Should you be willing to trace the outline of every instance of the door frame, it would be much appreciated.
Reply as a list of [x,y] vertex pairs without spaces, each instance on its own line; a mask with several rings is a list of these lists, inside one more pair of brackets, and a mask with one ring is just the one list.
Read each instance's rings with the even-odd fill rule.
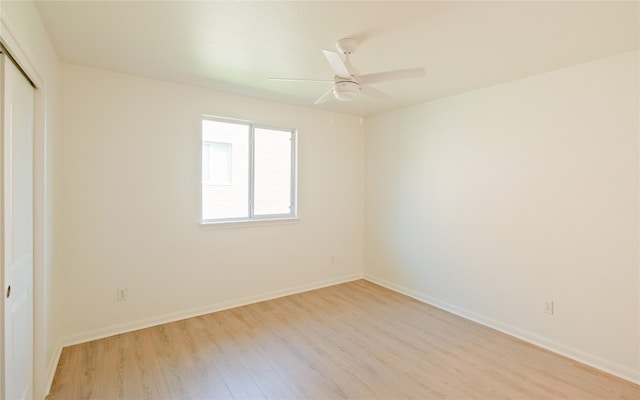
[[[45,232],[50,229],[49,216],[47,205],[51,201],[47,199],[46,136],[45,102],[46,90],[44,81],[25,52],[14,34],[17,30],[12,27],[5,17],[4,13],[0,13],[0,44],[35,87],[34,91],[33,184],[33,325],[33,392],[34,398],[45,398],[52,381],[60,351],[59,339],[47,328],[46,288],[53,283],[44,281],[55,279],[52,273],[51,258],[50,237]],[[4,344],[0,348],[0,393],[4,393],[4,348]],[[55,346],[55,353],[48,361],[46,353],[52,353],[51,346]],[[4,331],[0,328],[0,343],[4,343]]]

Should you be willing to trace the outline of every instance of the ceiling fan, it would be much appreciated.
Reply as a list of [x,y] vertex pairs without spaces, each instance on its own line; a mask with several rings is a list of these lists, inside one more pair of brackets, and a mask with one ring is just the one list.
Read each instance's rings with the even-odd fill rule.
[[350,61],[350,55],[354,53],[359,43],[357,40],[350,38],[345,38],[338,41],[336,46],[340,53],[344,54],[344,62],[339,53],[328,50],[322,50],[335,75],[333,80],[292,79],[280,78],[270,78],[270,80],[281,81],[306,82],[333,82],[332,87],[316,100],[313,104],[318,104],[327,101],[333,97],[341,101],[348,101],[356,99],[362,94],[377,99],[389,101],[395,100],[394,98],[377,89],[368,85],[372,84],[395,80],[423,77],[427,74],[424,68],[413,68],[361,75],[353,66]]

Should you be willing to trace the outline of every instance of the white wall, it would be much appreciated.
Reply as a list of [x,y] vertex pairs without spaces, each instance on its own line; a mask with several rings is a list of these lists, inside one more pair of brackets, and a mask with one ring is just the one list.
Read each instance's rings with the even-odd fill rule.
[[[254,300],[360,277],[363,273],[364,133],[358,118],[226,94],[197,88],[61,63],[62,105],[60,141],[63,145],[58,166],[60,170],[58,216],[64,222],[55,233],[61,242],[58,262],[63,265],[62,326],[66,344]],[[200,228],[201,114],[252,120],[276,126],[298,128],[299,179],[299,221],[294,223],[205,230]],[[116,287],[128,287],[129,300],[116,302]]]
[[[638,141],[639,131],[638,52],[632,52],[481,90],[367,118],[366,157],[365,271],[368,278],[432,303],[636,381],[640,380],[639,198]],[[545,300],[555,301],[555,316],[542,312]]]
[[55,222],[53,213],[54,201],[54,191],[52,187],[55,161],[55,149],[54,145],[58,88],[57,56],[45,32],[38,14],[32,2],[0,1],[0,37],[13,55],[38,86],[35,96],[34,175],[34,308],[34,394],[36,398],[43,398],[54,373],[60,347],[60,339],[58,326],[57,287],[57,266],[52,262],[55,243],[52,233]]

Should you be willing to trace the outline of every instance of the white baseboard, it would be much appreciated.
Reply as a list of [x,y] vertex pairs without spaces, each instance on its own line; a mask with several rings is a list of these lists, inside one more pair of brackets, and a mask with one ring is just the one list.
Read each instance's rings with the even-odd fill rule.
[[403,294],[451,313],[501,332],[563,356],[640,385],[640,372],[585,352],[553,341],[549,339],[495,320],[437,299],[420,292],[415,291],[370,274],[365,274],[364,279],[399,293]]
[[63,347],[60,342],[56,347],[54,356],[50,359],[46,369],[45,396],[47,396],[51,391],[53,381],[61,355]]
[[117,325],[79,333],[67,336],[62,341],[62,345],[60,348],[107,337],[176,321],[259,302],[295,294],[364,278],[363,274],[359,273],[345,276],[338,278],[312,283],[238,299],[226,301],[202,307],[195,308],[173,313],[165,314]]

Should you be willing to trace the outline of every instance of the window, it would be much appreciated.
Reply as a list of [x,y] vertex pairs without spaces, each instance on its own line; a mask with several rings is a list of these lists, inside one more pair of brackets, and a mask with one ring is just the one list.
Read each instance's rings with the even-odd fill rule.
[[269,219],[292,218],[296,216],[296,177],[295,130],[266,127],[247,122],[207,117],[203,117],[202,124],[202,222],[207,223]]

